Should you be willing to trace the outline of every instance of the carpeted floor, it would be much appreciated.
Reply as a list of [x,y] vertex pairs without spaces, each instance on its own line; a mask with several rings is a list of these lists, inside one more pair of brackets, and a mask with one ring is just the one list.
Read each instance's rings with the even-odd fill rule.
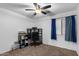
[[61,48],[53,46],[45,45],[41,44],[43,45],[35,46],[37,47],[32,46],[28,46],[28,47],[22,49],[18,49],[11,51],[1,54],[1,56],[77,56],[77,53],[74,51]]

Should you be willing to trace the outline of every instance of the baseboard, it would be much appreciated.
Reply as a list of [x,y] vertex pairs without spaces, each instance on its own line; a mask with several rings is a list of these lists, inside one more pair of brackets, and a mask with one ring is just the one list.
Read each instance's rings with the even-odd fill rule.
[[78,57],[79,55],[79,51],[77,49],[76,53],[77,51]]
[[[77,50],[70,49],[62,46],[57,46],[58,45],[46,44],[47,45],[55,46],[60,48],[68,49],[68,50],[76,51]],[[44,43],[45,44],[45,43]]]
[[2,54],[6,52],[11,51],[11,49],[6,49],[8,50],[2,51],[1,50],[0,54]]

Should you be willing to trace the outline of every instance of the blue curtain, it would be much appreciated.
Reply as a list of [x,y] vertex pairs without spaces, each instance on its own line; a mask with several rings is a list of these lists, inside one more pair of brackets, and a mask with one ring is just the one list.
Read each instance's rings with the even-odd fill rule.
[[74,16],[70,16],[66,17],[66,21],[65,26],[66,30],[65,28],[65,40],[68,41],[77,42],[76,35],[76,27],[75,20],[75,16],[73,15]]
[[56,32],[56,19],[52,19],[51,28],[51,39],[57,40],[55,39],[57,39]]

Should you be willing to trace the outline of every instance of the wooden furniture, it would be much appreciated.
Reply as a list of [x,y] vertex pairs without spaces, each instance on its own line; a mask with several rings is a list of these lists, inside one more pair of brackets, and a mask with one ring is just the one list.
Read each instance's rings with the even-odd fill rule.
[[41,28],[33,27],[32,28],[28,28],[27,31],[27,33],[23,31],[20,31],[18,34],[18,38],[19,48],[21,48],[25,47],[29,45],[37,45],[42,44],[42,29]]
[[28,40],[30,40],[30,44],[33,45],[43,44],[42,43],[42,29],[41,28],[33,27],[32,28],[28,28],[27,31],[28,36]]
[[19,48],[22,48],[28,46],[28,35],[24,32],[22,31],[18,33],[18,38]]

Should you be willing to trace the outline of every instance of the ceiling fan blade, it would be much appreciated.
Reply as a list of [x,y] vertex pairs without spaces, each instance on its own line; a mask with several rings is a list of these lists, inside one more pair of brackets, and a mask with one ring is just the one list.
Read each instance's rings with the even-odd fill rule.
[[36,14],[37,13],[32,14],[35,16]]
[[35,7],[36,9],[38,4],[37,3],[33,3],[33,4]]
[[37,3],[33,3],[35,7],[36,6],[39,5]]
[[24,9],[27,11],[36,11],[33,9]]
[[36,9],[40,9],[40,5],[36,4],[38,3],[33,3]]
[[41,11],[42,13],[46,15],[47,13],[43,11]]
[[46,9],[51,8],[51,5],[48,5],[41,8],[42,9]]

